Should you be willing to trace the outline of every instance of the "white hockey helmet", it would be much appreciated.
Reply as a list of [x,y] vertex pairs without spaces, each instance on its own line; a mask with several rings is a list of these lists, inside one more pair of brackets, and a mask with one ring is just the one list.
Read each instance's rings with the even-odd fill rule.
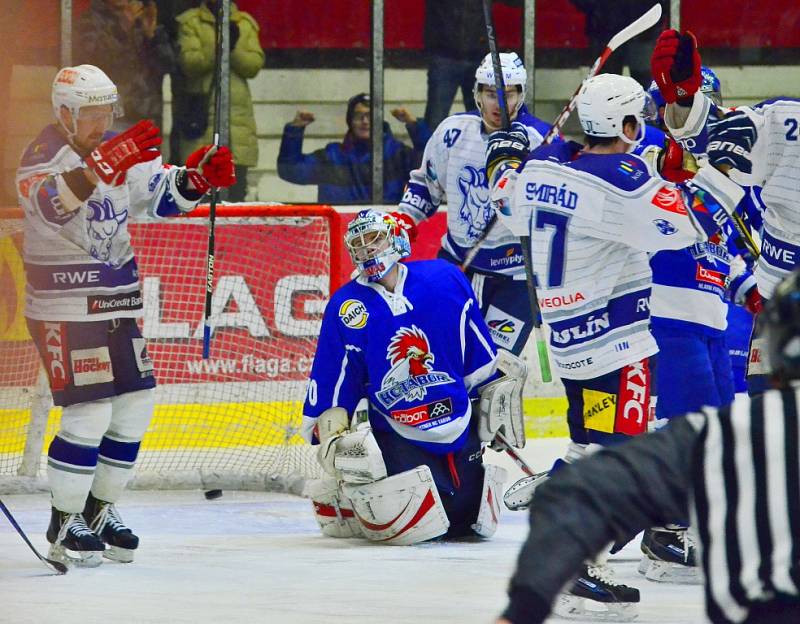
[[53,82],[51,95],[53,108],[56,118],[60,120],[60,111],[62,106],[66,107],[71,113],[73,120],[73,128],[64,128],[72,136],[76,132],[75,122],[82,107],[89,106],[112,105],[113,116],[118,117],[123,114],[116,85],[111,80],[101,69],[92,65],[85,64],[80,66],[62,68],[57,74]]
[[[506,87],[519,86],[521,92],[516,109],[510,113],[515,114],[524,102],[527,79],[527,73],[522,60],[515,52],[499,53],[503,79],[503,83]],[[478,95],[481,85],[496,87],[494,68],[491,53],[488,53],[478,67],[475,74],[475,84],[473,90],[475,100],[480,109],[480,99]]]
[[[586,80],[578,95],[577,102],[578,114],[582,128],[585,134],[590,136],[619,138],[635,147],[644,137],[644,122],[657,119],[657,108],[652,98],[634,78],[616,74],[601,74]],[[636,139],[632,140],[625,136],[623,130],[624,119],[632,115],[638,123],[638,134]]]
[[361,210],[350,223],[345,234],[345,243],[353,263],[360,273],[364,275],[368,281],[375,282],[384,277],[399,260],[410,255],[411,248],[408,236],[405,230],[393,216],[387,213],[373,209]]

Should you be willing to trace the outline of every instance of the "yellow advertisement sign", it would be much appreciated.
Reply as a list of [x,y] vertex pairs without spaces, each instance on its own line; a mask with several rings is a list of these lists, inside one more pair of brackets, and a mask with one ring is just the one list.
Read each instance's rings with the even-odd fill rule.
[[31,340],[24,318],[25,277],[24,272],[24,267],[20,251],[11,236],[0,237],[0,341],[14,342]]

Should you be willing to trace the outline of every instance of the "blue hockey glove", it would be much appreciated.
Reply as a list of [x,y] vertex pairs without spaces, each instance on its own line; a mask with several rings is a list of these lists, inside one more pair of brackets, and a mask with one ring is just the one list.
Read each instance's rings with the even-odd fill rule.
[[720,120],[708,120],[708,135],[707,154],[710,162],[714,167],[728,166],[748,174],[752,172],[751,151],[757,139],[757,130],[753,121],[744,113],[740,111],[735,111]]
[[527,157],[530,150],[530,145],[527,133],[524,125],[518,122],[514,122],[510,129],[494,131],[489,137],[486,155],[486,169],[490,189],[504,171],[510,167],[516,168]]

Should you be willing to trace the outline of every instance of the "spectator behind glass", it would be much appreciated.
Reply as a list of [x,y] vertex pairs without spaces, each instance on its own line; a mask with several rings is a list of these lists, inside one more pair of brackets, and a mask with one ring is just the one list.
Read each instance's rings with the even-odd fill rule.
[[[476,109],[473,91],[475,69],[488,51],[488,45],[482,0],[427,0],[425,9],[424,48],[428,57],[426,123],[434,131],[441,121],[448,116],[457,90],[461,88],[465,112]],[[498,0],[504,4],[516,7],[522,6],[524,0]],[[649,50],[644,63],[649,63]]]
[[[305,128],[316,120],[312,113],[300,109],[293,120],[284,127],[277,163],[278,174],[281,179],[296,184],[318,184],[318,202],[325,204],[346,204],[371,203],[371,191],[370,100],[367,94],[359,93],[348,100],[346,116],[348,130],[342,142],[331,142],[324,147],[309,154],[302,154],[302,148]],[[384,203],[397,203],[402,196],[404,186],[411,170],[419,166],[423,149],[432,132],[423,119],[414,119],[405,108],[391,110],[394,117],[405,124],[414,147],[409,147],[394,137],[388,125],[384,124],[383,143],[384,165]]]
[[[212,141],[214,123],[213,96],[216,80],[214,75],[215,59],[215,31],[216,0],[204,0],[198,7],[185,11],[176,18],[178,24],[179,64],[185,79],[184,111],[180,111],[175,130],[181,133],[179,150],[182,156],[189,154],[200,146]],[[229,189],[228,201],[244,201],[247,191],[247,170],[258,163],[258,148],[254,110],[250,91],[247,80],[256,76],[263,66],[265,57],[259,42],[258,25],[252,16],[240,10],[232,1],[230,7],[230,143],[234,156],[237,183]]]
[[103,70],[118,87],[124,116],[115,120],[113,130],[121,131],[144,119],[151,119],[157,127],[162,127],[163,115],[162,83],[164,75],[175,71],[177,56],[175,47],[164,27],[158,24],[158,12],[155,0],[92,0],[90,7],[79,17],[74,40],[75,64],[91,64]]
[[[654,3],[640,0],[570,0],[586,17],[586,34],[589,41],[589,49],[583,64],[590,64],[603,50],[612,36],[649,10]],[[649,29],[614,52],[605,63],[602,73],[622,74],[625,64],[629,67],[631,76],[647,89],[651,82],[650,57],[661,27],[657,25]],[[666,16],[669,8],[665,0],[658,0]]]

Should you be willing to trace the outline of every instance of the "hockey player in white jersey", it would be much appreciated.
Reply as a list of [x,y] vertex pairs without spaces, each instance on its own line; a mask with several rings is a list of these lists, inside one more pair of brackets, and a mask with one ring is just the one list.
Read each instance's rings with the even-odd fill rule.
[[[310,493],[323,534],[335,537],[363,537],[382,544],[407,545],[438,537],[491,536],[497,527],[501,489],[506,474],[502,468],[482,464],[483,445],[494,443],[498,430],[517,448],[524,444],[521,392],[526,370],[523,361],[506,351],[496,352],[467,279],[455,266],[440,259],[399,264],[411,251],[406,233],[393,215],[365,209],[350,224],[344,239],[359,276],[334,293],[325,311],[303,411],[305,437],[319,441],[318,459],[330,478],[316,483]],[[350,430],[350,420],[362,396],[368,398],[368,421]]]
[[[443,238],[439,257],[459,265],[463,264],[467,255],[484,234],[492,218],[485,166],[485,150],[489,133],[501,127],[500,109],[497,97],[491,55],[487,55],[477,69],[474,89],[478,110],[450,116],[441,123],[427,143],[420,168],[411,172],[409,182],[398,209],[407,222],[419,223],[433,215],[446,200],[447,206],[447,232]],[[524,263],[519,239],[500,223],[495,223],[469,265],[467,273],[494,341],[499,346],[519,355],[532,329],[533,319],[525,283]],[[523,105],[527,74],[521,60],[516,53],[501,53],[500,57],[510,118],[532,148],[538,146],[549,129],[548,124],[532,116]]]
[[[770,298],[777,284],[800,263],[800,214],[797,209],[800,198],[800,177],[797,172],[800,159],[800,101],[786,97],[770,99],[753,106],[742,106],[720,118],[720,111],[697,91],[697,76],[689,59],[699,58],[696,39],[690,34],[667,29],[659,38],[651,61],[655,79],[667,102],[665,118],[671,133],[688,149],[694,152],[706,152],[710,164],[728,169],[730,178],[743,185],[761,188],[760,196],[765,206],[761,251],[754,273],[761,296],[766,300]],[[751,344],[748,375],[765,375],[770,372],[762,341],[755,338]],[[761,383],[750,384],[750,392],[765,390],[766,382],[762,378]]]
[[[586,146],[571,143],[534,149],[527,162],[514,130],[493,132],[487,149],[487,171],[500,217],[517,236],[531,236],[531,251],[543,319],[550,328],[550,351],[567,393],[570,444],[565,461],[576,460],[602,445],[610,445],[646,431],[651,407],[651,382],[657,347],[649,328],[652,275],[647,253],[668,249],[680,249],[705,240],[727,222],[742,195],[742,189],[713,168],[701,169],[692,182],[679,186],[659,178],[642,159],[630,153],[644,135],[644,120],[655,112],[649,97],[633,78],[604,73],[586,81],[578,96],[577,106]],[[622,603],[638,603],[638,590],[614,584],[603,565],[587,565],[574,591],[602,585]]]
[[230,150],[205,146],[190,156],[186,168],[163,165],[159,151],[160,130],[147,120],[116,136],[108,131],[119,112],[117,87],[99,68],[89,65],[61,68],[52,85],[52,102],[56,123],[47,126],[25,149],[16,177],[18,197],[25,214],[24,258],[27,284],[25,318],[48,376],[54,403],[63,408],[60,429],[49,447],[47,473],[52,496],[52,515],[47,533],[51,558],[87,566],[99,565],[104,556],[124,562],[132,561],[139,539],[123,522],[115,506],[131,474],[143,436],[153,412],[155,382],[152,363],[135,320],[143,310],[138,271],[127,227],[130,218],[141,213],[161,217],[191,211],[211,186],[228,186],[235,181]]

